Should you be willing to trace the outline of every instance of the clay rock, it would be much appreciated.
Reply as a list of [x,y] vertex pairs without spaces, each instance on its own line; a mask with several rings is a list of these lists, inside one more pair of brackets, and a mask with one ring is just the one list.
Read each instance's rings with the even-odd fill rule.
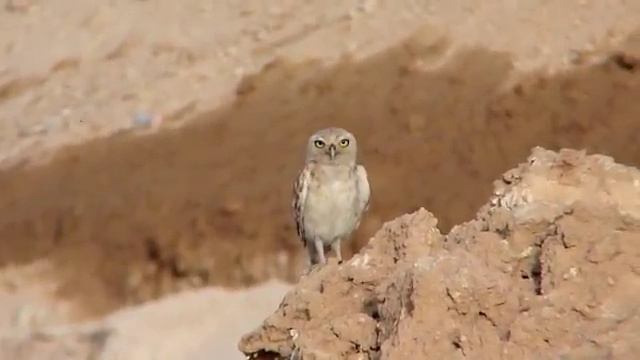
[[385,224],[361,252],[341,266],[334,261],[301,278],[299,284],[285,296],[278,309],[255,330],[241,338],[239,349],[253,359],[422,359],[435,358],[458,359],[539,359],[632,358],[640,349],[640,221],[640,173],[637,169],[617,164],[609,157],[570,150],[555,152],[536,147],[526,162],[507,172],[495,184],[494,196],[479,211],[475,219],[455,227],[445,237],[438,231],[435,217],[423,208]]

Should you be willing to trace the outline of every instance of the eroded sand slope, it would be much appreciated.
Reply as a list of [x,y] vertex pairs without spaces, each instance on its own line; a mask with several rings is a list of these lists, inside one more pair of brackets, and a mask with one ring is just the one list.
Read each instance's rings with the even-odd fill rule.
[[[510,10],[518,22],[506,15],[507,9],[491,11],[503,2],[473,6],[463,2],[432,3],[435,10],[412,12],[404,26],[390,20],[413,10],[409,5],[381,2],[371,10],[325,9],[315,1],[298,13],[318,15],[343,10],[344,21],[287,44],[298,55],[273,50],[254,65],[269,64],[256,73],[227,82],[217,78],[227,72],[201,63],[212,78],[193,91],[175,83],[171,94],[162,94],[153,77],[137,83],[164,105],[195,92],[216,101],[215,91],[206,86],[223,86],[230,94],[231,103],[185,116],[193,121],[176,129],[141,136],[131,133],[97,140],[62,150],[51,162],[39,167],[16,168],[0,173],[0,238],[0,264],[28,263],[46,256],[56,265],[64,295],[75,297],[97,314],[185,289],[207,285],[247,286],[274,277],[295,281],[301,269],[300,247],[292,229],[289,208],[291,183],[301,163],[303,145],[309,133],[322,126],[340,125],[356,133],[362,146],[362,161],[369,169],[374,195],[370,212],[345,254],[359,249],[384,221],[424,206],[438,216],[442,230],[470,218],[491,192],[491,181],[504,170],[517,164],[533,146],[584,148],[613,156],[622,163],[639,165],[640,72],[637,65],[640,43],[632,25],[639,13],[632,1],[603,9],[599,2],[528,4]],[[169,30],[182,29],[177,24],[155,31],[159,24],[143,22],[154,39],[115,59],[116,63],[88,62],[85,69],[106,82],[96,88],[140,92],[106,70],[170,71],[191,76],[199,71],[181,63],[158,63],[139,54],[155,54],[152,45],[161,38],[174,39]],[[46,88],[29,90],[4,101],[1,110],[12,119],[21,119],[38,106],[26,105],[22,118],[7,111],[23,96],[35,96],[57,108],[63,107]],[[336,63],[343,42],[370,39],[369,45]],[[103,118],[96,96],[82,95],[82,102],[97,118]],[[71,75],[90,82],[74,69],[47,78],[52,85]],[[130,109],[120,105],[116,95],[100,103],[110,110]],[[130,116],[105,113],[105,119],[130,122]],[[167,14],[166,22],[178,21],[186,5],[172,17]],[[52,132],[39,138],[46,142],[59,138]],[[325,47],[335,56],[314,56]],[[257,43],[243,48],[248,59]],[[189,43],[176,40],[172,44],[181,48]],[[139,13],[153,4],[141,2]],[[116,8],[100,10],[113,15]],[[429,18],[415,18],[420,14],[431,14]]]

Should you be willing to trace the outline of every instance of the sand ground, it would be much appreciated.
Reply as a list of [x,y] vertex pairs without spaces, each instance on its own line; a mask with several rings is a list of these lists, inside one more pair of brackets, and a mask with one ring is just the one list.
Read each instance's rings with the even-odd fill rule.
[[[640,3],[629,0],[557,2],[495,0],[487,1],[350,0],[328,5],[325,0],[216,2],[200,0],[115,1],[7,0],[0,12],[0,165],[0,264],[5,285],[0,296],[8,311],[0,313],[6,335],[17,328],[29,330],[104,316],[124,306],[140,304],[170,294],[205,287],[245,288],[275,278],[295,282],[304,263],[289,220],[290,183],[302,159],[300,152],[309,133],[322,125],[340,125],[353,131],[360,139],[363,163],[369,168],[374,195],[371,210],[345,254],[356,252],[384,222],[423,205],[435,214],[443,231],[471,217],[490,195],[492,180],[523,159],[533,146],[585,148],[614,156],[621,163],[640,165],[640,104],[636,100],[640,95]],[[282,288],[275,287],[268,302],[258,295],[249,305],[217,308],[222,312],[269,308]]]
[[[5,269],[0,280],[0,359],[79,359],[88,359],[91,353],[99,353],[99,360],[117,360],[132,359],[147,360],[210,359],[212,355],[217,359],[244,359],[243,355],[237,350],[237,341],[241,336],[257,327],[279,304],[290,285],[276,280],[241,290],[232,290],[212,287],[188,291],[137,306],[122,309],[100,319],[88,320],[70,303],[55,296],[55,280],[48,275],[49,266],[44,261],[24,268]],[[83,337],[89,338],[87,346],[81,345]]]

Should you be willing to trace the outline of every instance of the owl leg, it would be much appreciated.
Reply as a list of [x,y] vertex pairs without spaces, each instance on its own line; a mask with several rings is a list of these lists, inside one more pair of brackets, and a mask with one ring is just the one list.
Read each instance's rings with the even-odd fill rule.
[[342,262],[341,247],[341,239],[338,239],[331,244],[331,247],[337,258],[339,264],[343,263]]
[[314,242],[316,252],[318,259],[321,264],[325,264],[326,260],[324,252],[324,245],[321,239],[316,239]]

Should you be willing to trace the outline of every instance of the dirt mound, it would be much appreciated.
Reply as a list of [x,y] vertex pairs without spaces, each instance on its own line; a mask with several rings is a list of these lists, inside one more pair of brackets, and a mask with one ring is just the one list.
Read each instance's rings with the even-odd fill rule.
[[590,359],[602,358],[631,359],[640,351],[640,243],[640,170],[616,164],[610,157],[569,150],[554,152],[536,147],[526,163],[504,174],[496,184],[493,199],[478,212],[476,219],[456,227],[446,236],[441,235],[432,214],[422,209],[387,223],[360,253],[340,267],[334,261],[304,277],[296,288],[287,295],[276,312],[260,328],[241,339],[240,349],[254,358],[265,359],[425,359],[429,358]]
[[355,133],[362,147],[362,159],[370,175],[373,193],[371,209],[345,256],[359,249],[383,221],[424,206],[437,214],[442,230],[470,218],[491,192],[491,181],[500,173],[516,164],[534,146],[583,148],[612,155],[624,163],[640,164],[640,121],[640,72],[635,62],[640,46],[637,36],[621,45],[622,56],[609,51],[566,72],[514,74],[512,56],[480,48],[455,48],[446,37],[423,31],[397,45],[364,60],[347,59],[331,67],[315,61],[297,63],[281,60],[272,62],[257,74],[244,78],[234,103],[180,128],[146,136],[123,135],[100,139],[62,151],[53,161],[40,167],[14,169],[0,174],[0,265],[31,262],[46,256],[61,270],[62,292],[80,298],[95,311],[104,312],[126,303],[136,303],[183,289],[205,285],[246,286],[274,277],[297,280],[302,259],[290,216],[291,183],[302,162],[302,150],[308,134],[320,127],[337,124]]

